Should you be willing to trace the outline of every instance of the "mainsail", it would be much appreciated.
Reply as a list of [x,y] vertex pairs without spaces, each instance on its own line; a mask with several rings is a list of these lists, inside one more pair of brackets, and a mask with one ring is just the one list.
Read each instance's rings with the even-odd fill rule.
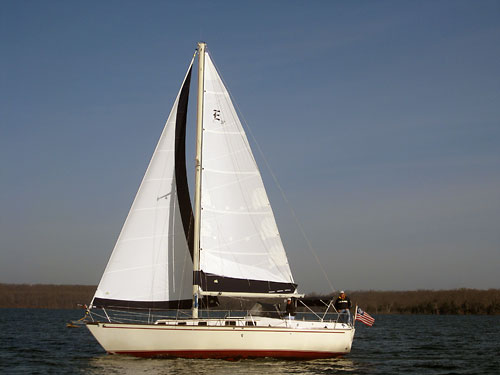
[[202,169],[200,257],[200,283],[203,291],[215,291],[252,293],[293,293],[296,289],[285,252],[259,170],[242,126],[228,93],[208,53],[205,53],[205,62],[203,117]]
[[187,183],[185,156],[186,117],[193,58],[146,172],[91,304],[96,307],[139,308],[191,308],[191,288],[193,277],[193,265],[188,243],[192,244],[192,212]]

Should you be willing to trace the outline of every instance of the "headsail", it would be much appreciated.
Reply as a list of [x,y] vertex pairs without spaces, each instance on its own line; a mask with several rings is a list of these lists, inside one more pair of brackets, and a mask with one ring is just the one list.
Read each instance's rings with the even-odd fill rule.
[[202,157],[203,162],[201,202],[200,271],[199,280],[203,291],[211,291],[269,293],[293,293],[296,289],[285,252],[259,170],[254,158],[244,131],[228,93],[207,52],[205,56],[203,135]]
[[111,256],[93,299],[92,305],[98,307],[137,308],[191,308],[192,271],[193,265],[188,244],[192,239],[192,212],[187,181],[185,159],[185,142],[187,105],[193,58],[146,172]]

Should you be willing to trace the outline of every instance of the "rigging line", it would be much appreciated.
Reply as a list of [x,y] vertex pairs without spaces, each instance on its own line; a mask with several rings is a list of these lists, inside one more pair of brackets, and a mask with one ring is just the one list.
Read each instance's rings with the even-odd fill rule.
[[[283,199],[287,205],[306,243],[309,250],[313,255],[330,287],[331,291],[335,293],[335,290],[316,252],[312,246],[310,241],[304,230],[302,225],[298,218],[295,211],[287,198],[283,189],[279,183],[277,178],[273,171],[253,133],[237,102],[228,87],[222,76],[219,77],[223,82],[231,98],[234,105],[242,120],[245,127],[248,131],[250,135],[256,146],[259,153],[263,159],[266,166],[273,179],[281,194]],[[212,62],[218,71],[214,61]]]

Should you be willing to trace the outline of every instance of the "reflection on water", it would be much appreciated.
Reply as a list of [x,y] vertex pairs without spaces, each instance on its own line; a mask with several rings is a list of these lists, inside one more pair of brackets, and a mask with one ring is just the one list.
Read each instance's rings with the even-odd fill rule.
[[196,374],[205,375],[233,375],[237,374],[260,375],[268,374],[277,375],[295,374],[348,373],[358,373],[358,370],[352,360],[345,358],[304,361],[288,361],[268,359],[252,359],[233,361],[202,359],[146,359],[115,355],[103,355],[89,360],[88,367],[82,370],[88,374],[130,374],[147,373],[153,375]]

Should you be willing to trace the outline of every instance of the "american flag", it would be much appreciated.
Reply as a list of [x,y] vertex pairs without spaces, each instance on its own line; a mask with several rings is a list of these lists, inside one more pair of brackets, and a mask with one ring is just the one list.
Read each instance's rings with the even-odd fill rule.
[[356,316],[356,320],[358,320],[365,324],[369,326],[372,326],[375,320],[374,318],[367,313],[362,310],[362,309],[358,307],[357,310]]

